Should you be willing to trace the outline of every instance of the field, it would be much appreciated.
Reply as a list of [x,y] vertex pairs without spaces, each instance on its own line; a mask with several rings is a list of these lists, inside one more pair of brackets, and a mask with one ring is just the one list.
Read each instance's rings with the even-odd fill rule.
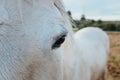
[[120,32],[108,32],[108,33],[110,40],[110,52],[108,64],[108,80],[120,80]]

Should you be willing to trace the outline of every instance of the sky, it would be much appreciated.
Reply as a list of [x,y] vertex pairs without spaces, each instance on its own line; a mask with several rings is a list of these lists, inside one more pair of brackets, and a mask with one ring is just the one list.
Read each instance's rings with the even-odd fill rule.
[[75,19],[80,19],[80,18],[83,13],[86,17],[86,18],[91,19],[100,20],[98,19],[104,20],[108,20],[106,21],[111,20],[109,21],[113,20],[120,21],[120,0],[63,0],[65,7],[68,12],[69,9],[72,13],[72,17]]

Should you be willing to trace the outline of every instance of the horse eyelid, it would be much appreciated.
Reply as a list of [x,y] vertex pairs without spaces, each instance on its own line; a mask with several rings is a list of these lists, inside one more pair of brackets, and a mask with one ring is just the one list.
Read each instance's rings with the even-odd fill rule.
[[52,49],[56,49],[60,47],[61,45],[65,40],[66,35],[67,34],[63,35],[57,39],[53,45],[52,44]]

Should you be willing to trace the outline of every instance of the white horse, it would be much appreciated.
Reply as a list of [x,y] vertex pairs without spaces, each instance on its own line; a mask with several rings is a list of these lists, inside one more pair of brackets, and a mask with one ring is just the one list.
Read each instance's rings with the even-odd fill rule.
[[[99,47],[101,52],[102,51],[106,50],[106,46],[102,45],[102,41],[100,41],[101,37],[99,40],[94,37],[84,39],[86,40],[84,43],[83,39],[81,41],[82,36],[77,39],[73,33],[71,25],[69,19],[65,10],[60,0],[0,0],[0,80],[88,80],[92,79],[90,78],[92,73],[89,73],[91,69],[95,67],[94,64],[95,57],[91,60],[92,53],[87,56],[86,52],[84,57],[84,52],[88,51],[91,52],[91,49],[87,48],[91,46],[92,47],[94,53],[95,48],[95,44],[94,42],[98,43],[101,47]],[[90,59],[91,64],[86,60]],[[84,47],[81,46],[85,46],[87,50],[86,51]],[[83,36],[87,36],[84,33]],[[91,44],[89,43],[94,40]],[[86,58],[90,56],[91,54],[90,58]],[[64,42],[62,46],[61,44]],[[66,35],[66,40],[65,38]],[[96,55],[97,57],[97,52]]]
[[62,50],[60,46],[64,42],[65,36],[67,36],[68,31],[69,27],[66,27],[68,20],[66,16],[67,15],[63,7],[59,8],[62,4],[59,0],[0,0],[0,80],[63,80],[63,60],[62,56],[63,56]]
[[[98,28],[91,27],[87,27],[87,28],[82,29],[77,32],[76,33],[74,37],[77,43],[77,46],[80,50],[79,54],[83,57],[81,58],[84,62],[85,66],[86,64],[88,68],[88,71],[87,72],[89,73],[90,77],[90,79],[88,80],[97,80],[104,71],[105,74],[104,79],[106,79],[107,72],[106,74],[107,68],[107,64],[109,49],[109,39],[106,33],[100,29]],[[87,69],[84,68],[86,71]]]
[[[68,49],[69,44],[66,44],[67,46],[64,51],[67,51],[65,52],[64,65],[65,65],[64,68],[64,80],[97,80],[100,76],[102,73],[106,73],[105,74],[103,79],[105,80],[106,78],[107,72],[106,74],[107,70],[107,64],[109,48],[109,39],[106,33],[100,29],[98,28],[90,27],[86,27],[88,28],[84,28],[76,32],[73,37],[74,37],[74,42],[73,49],[71,46],[71,50],[69,47]],[[73,51],[74,49],[74,53]]]

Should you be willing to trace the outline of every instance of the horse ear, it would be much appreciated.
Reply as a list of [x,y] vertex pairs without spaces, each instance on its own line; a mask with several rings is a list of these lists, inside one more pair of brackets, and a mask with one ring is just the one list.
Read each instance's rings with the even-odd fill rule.
[[9,19],[8,13],[3,4],[0,4],[0,25],[1,25],[7,22]]

